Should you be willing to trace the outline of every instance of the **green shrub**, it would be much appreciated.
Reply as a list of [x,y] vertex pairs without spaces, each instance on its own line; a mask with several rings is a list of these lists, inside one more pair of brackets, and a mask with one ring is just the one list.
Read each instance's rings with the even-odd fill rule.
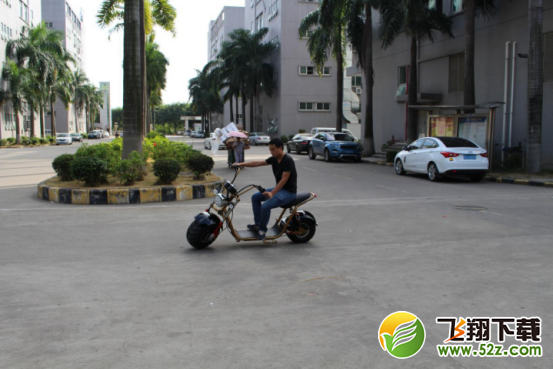
[[49,142],[48,140],[44,138],[40,138],[39,141],[41,145],[44,145],[48,143]]
[[175,180],[178,176],[181,170],[181,167],[177,160],[171,159],[160,159],[155,161],[153,169],[154,169],[154,174],[158,177],[160,184],[169,184]]
[[284,135],[283,135],[280,137],[282,141],[284,144],[288,143],[289,139],[288,136]]
[[393,163],[396,156],[399,151],[398,151],[391,150],[386,152],[386,162],[389,163]]
[[30,145],[30,139],[26,136],[21,136],[21,143],[26,146]]
[[300,133],[306,133],[306,130],[302,129],[299,129],[298,133],[302,134]]
[[138,152],[134,151],[130,153],[128,158],[121,161],[117,170],[117,174],[120,178],[121,184],[126,185],[131,185],[138,181],[143,180],[144,176],[145,168],[145,164],[142,159],[142,156]]
[[71,166],[74,160],[74,155],[70,154],[62,154],[54,159],[52,166],[61,181],[70,181],[73,179],[71,170]]
[[84,144],[79,148],[75,154],[76,157],[91,157],[99,159],[107,163],[110,173],[116,173],[118,167],[121,160],[121,153],[122,147],[116,143],[115,144],[109,143],[103,143],[99,144],[93,145]]
[[48,135],[46,138],[50,144],[55,144],[55,140],[56,141],[54,136]]
[[16,139],[12,137],[8,138],[7,137],[7,142],[11,145],[15,143]]
[[381,149],[383,151],[387,149],[388,148],[388,144],[387,143],[383,143],[385,144],[382,144]]
[[3,147],[8,145],[8,141],[5,139],[0,139],[0,147]]
[[81,134],[83,138],[84,139],[88,139],[88,134],[86,133],[81,133]]
[[35,137],[32,137],[30,140],[32,145],[38,145],[40,141],[39,138]]
[[86,186],[95,186],[102,183],[106,183],[109,172],[109,168],[107,162],[96,157],[76,156],[71,166],[72,176],[74,179],[85,182]]
[[197,152],[189,157],[188,162],[188,168],[193,172],[194,179],[199,180],[204,179],[206,174],[210,172],[213,168],[214,162],[212,158],[199,152]]
[[292,141],[294,136],[295,135],[289,135],[288,137],[289,141]]
[[160,132],[156,131],[151,131],[153,132],[149,132],[146,136],[146,138],[151,139],[153,139],[157,137],[165,137],[165,133]]
[[522,157],[521,153],[517,152],[509,153],[505,160],[504,165],[505,169],[518,169],[522,167]]

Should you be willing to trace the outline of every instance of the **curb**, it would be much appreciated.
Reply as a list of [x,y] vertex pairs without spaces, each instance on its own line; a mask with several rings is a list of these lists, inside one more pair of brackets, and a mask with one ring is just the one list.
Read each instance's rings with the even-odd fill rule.
[[64,204],[89,205],[118,205],[141,204],[161,202],[165,202],[184,201],[210,197],[214,197],[214,190],[221,191],[223,185],[225,181],[221,178],[219,181],[198,185],[163,186],[144,188],[122,188],[104,189],[100,188],[90,189],[66,189],[58,187],[47,186],[44,181],[37,186],[38,198],[47,201]]
[[[532,186],[553,188],[553,182],[542,182],[540,181],[519,179],[487,176],[483,179],[486,181],[498,183],[514,184],[521,185],[527,185]],[[363,160],[363,162],[375,165],[377,165],[393,167],[393,163],[387,163],[383,161],[374,162]]]

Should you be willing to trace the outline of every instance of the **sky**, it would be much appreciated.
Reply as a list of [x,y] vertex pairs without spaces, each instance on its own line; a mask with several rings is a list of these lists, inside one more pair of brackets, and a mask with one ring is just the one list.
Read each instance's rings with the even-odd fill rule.
[[[188,81],[196,75],[196,69],[202,69],[207,62],[207,38],[210,20],[215,20],[225,6],[244,6],[247,0],[171,0],[170,3],[177,9],[177,17],[176,22],[177,36],[173,37],[170,33],[156,29],[156,42],[160,45],[160,49],[170,61],[167,74],[167,87],[162,96],[165,104],[188,101]],[[97,24],[96,16],[103,2],[102,0],[74,0],[72,4],[82,7],[84,15],[84,27],[85,31],[83,45],[85,52],[85,72],[92,83],[99,87],[99,82],[111,82],[111,107],[122,107],[123,95],[123,31],[112,34],[109,41],[109,29],[101,29]]]

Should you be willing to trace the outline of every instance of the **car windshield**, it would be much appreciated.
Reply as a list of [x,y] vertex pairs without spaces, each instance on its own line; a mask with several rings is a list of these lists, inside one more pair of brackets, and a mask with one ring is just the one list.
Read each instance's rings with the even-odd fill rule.
[[466,139],[457,137],[436,137],[439,139],[443,142],[446,147],[451,148],[457,148],[466,147],[473,148],[477,148],[480,146],[478,146],[472,142]]
[[72,133],[71,136],[80,136],[80,133]]
[[70,135],[66,133],[61,133],[56,136],[60,137],[70,137]]
[[336,133],[332,134],[326,134],[328,142],[329,141],[341,141],[352,142],[354,141],[352,137],[347,134],[343,133]]

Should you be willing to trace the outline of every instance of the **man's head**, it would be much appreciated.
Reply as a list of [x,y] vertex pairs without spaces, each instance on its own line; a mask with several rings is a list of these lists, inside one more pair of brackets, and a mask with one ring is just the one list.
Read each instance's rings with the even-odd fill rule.
[[273,157],[280,158],[284,156],[283,143],[281,139],[279,138],[273,138],[269,143],[269,149]]

